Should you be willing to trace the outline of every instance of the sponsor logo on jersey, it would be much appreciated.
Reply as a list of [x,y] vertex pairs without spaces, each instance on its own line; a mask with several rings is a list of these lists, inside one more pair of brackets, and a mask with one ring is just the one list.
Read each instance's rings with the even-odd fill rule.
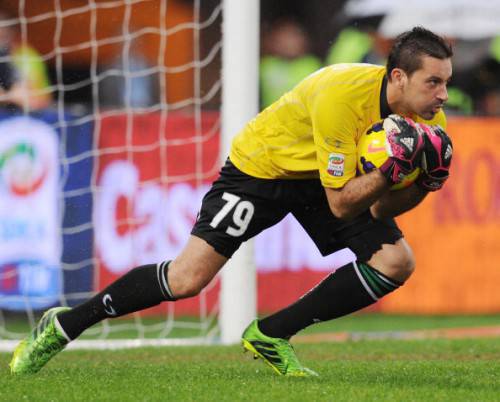
[[338,177],[343,176],[344,172],[344,162],[345,160],[344,155],[337,153],[331,153],[329,154],[327,171],[330,175]]

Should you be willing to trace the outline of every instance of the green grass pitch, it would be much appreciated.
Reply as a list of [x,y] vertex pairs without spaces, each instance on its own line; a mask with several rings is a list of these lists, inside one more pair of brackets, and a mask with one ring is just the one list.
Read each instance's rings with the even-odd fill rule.
[[[254,361],[249,354],[243,354],[241,347],[231,346],[144,348],[118,351],[64,351],[36,375],[18,377],[10,376],[7,365],[11,354],[0,353],[0,401],[240,401],[495,401],[500,401],[500,338],[478,338],[477,339],[369,340],[321,343],[297,343],[296,351],[303,363],[321,374],[319,378],[285,378],[277,376],[262,361]],[[499,316],[480,319],[455,318],[436,320],[432,318],[386,318],[378,316],[357,317],[338,322],[342,332],[348,327],[358,331],[399,330],[475,325],[494,325],[500,323]],[[323,324],[323,330],[331,330],[330,324]],[[307,331],[312,335],[322,328],[316,329]]]

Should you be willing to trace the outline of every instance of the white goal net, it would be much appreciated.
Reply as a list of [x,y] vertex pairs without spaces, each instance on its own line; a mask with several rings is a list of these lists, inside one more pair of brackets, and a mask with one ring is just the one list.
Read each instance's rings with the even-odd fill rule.
[[[1,91],[0,131],[0,349],[8,350],[33,327],[44,310],[55,305],[72,306],[88,298],[133,267],[174,258],[186,242],[203,196],[220,168],[222,11],[222,1],[148,0],[104,0],[43,2],[24,0],[1,19],[0,30],[9,31],[16,39],[1,52],[0,65],[17,72],[11,86]],[[220,282],[217,278],[197,298],[161,306],[120,319],[105,321],[86,331],[75,347],[121,347],[145,345],[211,342],[219,338],[218,319]],[[22,95],[13,101],[7,93],[15,87]],[[32,102],[39,95],[50,103],[45,105]],[[44,66],[48,72],[46,84],[40,79]]]

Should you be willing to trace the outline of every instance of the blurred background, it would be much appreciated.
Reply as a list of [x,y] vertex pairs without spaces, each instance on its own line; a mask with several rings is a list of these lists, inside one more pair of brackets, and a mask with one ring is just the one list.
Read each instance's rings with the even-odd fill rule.
[[[136,265],[175,257],[186,241],[203,195],[217,174],[221,159],[219,143],[221,98],[222,6],[221,0],[61,0],[54,2],[1,0],[0,13],[0,321],[13,314],[24,315],[31,324],[35,313],[55,304],[74,305]],[[446,111],[456,151],[451,180],[441,192],[432,195],[416,210],[398,220],[417,256],[417,272],[402,290],[378,303],[370,310],[393,313],[446,314],[500,314],[500,153],[497,146],[500,136],[500,1],[472,0],[417,1],[361,0],[336,1],[262,0],[261,5],[259,77],[260,105],[263,109],[306,76],[331,63],[357,62],[383,64],[396,35],[418,24],[449,38],[454,48],[454,68]],[[348,249],[323,259],[299,226],[289,218],[256,238],[255,261],[258,275],[258,312],[266,313],[286,305],[318,282],[324,275],[353,257]],[[155,314],[212,316],[217,310],[218,281],[214,282],[201,297],[154,309]],[[4,326],[1,337],[14,338],[18,334]]]
[[[16,80],[29,76],[29,88],[46,91],[30,102],[31,109],[42,108],[64,96],[64,104],[92,108],[97,100],[100,108],[123,107],[125,103],[124,70],[133,74],[128,103],[132,107],[147,107],[159,103],[161,95],[171,104],[194,95],[194,81],[189,67],[175,71],[171,68],[158,69],[159,61],[165,66],[179,66],[193,60],[193,40],[197,42],[202,60],[212,50],[212,58],[203,68],[200,91],[205,93],[220,76],[220,52],[214,52],[214,46],[220,39],[220,14],[212,15],[215,19],[202,27],[196,38],[191,29],[184,28],[168,31],[168,39],[157,33],[162,24],[166,30],[193,20],[194,0],[174,0],[165,5],[165,21],[158,20],[161,1],[134,1],[127,7],[119,2],[66,0],[59,3],[59,10],[47,2],[2,0],[0,4],[0,46],[5,57],[11,52],[15,69],[2,64],[1,82],[8,87],[14,83],[15,70],[23,70]],[[261,105],[266,106],[306,75],[324,65],[343,62],[361,62],[384,64],[394,36],[413,26],[422,25],[450,39],[455,51],[453,80],[450,88],[448,114],[492,116],[499,115],[499,85],[500,44],[498,21],[500,17],[500,3],[496,1],[443,0],[438,2],[410,0],[401,5],[389,0],[311,1],[307,3],[297,0],[261,1]],[[203,0],[196,6],[199,19],[207,18],[221,5],[219,0]],[[204,107],[218,107],[221,93],[217,93]],[[99,78],[98,99],[95,95],[93,76]],[[160,78],[165,79],[166,93],[160,93]],[[12,104],[23,102],[18,93]]]

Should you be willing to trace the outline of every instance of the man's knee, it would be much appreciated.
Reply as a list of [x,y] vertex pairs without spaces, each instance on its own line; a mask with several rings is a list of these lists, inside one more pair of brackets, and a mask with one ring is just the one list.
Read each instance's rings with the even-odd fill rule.
[[196,296],[201,293],[204,287],[200,282],[193,281],[186,279],[184,281],[178,282],[176,288],[173,292],[176,299],[180,299],[192,297]]
[[179,255],[170,263],[167,275],[167,280],[174,297],[178,299],[190,297],[198,295],[217,273],[227,260],[227,258],[219,254],[205,241],[192,235],[187,245]]
[[394,279],[400,282],[405,282],[415,270],[415,259],[412,251],[408,244],[404,239],[399,239],[395,245],[384,245],[383,248],[372,256],[368,263],[390,278]]
[[174,259],[170,265],[168,275],[168,282],[171,288],[173,294],[176,299],[179,299],[191,297],[198,295],[208,283],[212,279],[207,277],[202,269],[186,269]]
[[405,281],[411,276],[415,269],[415,259],[412,251],[409,249],[402,252],[401,253],[398,259],[395,263],[395,267],[394,268]]

